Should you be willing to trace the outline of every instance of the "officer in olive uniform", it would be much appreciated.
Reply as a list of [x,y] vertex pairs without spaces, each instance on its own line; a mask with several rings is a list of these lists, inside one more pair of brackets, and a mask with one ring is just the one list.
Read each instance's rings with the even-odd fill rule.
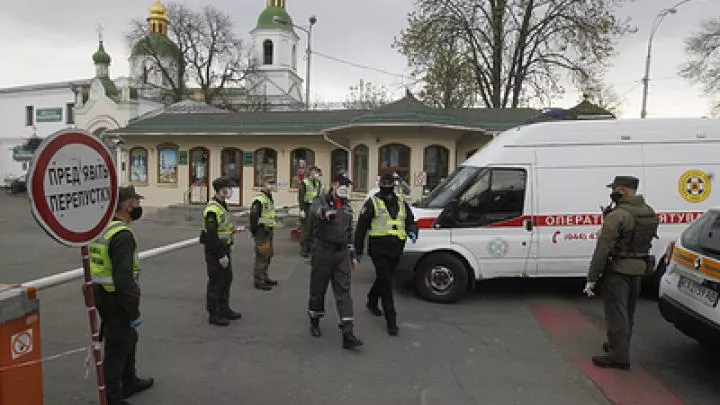
[[250,227],[255,243],[254,286],[257,289],[268,291],[279,282],[268,277],[268,269],[274,253],[273,243],[274,233],[277,224],[276,215],[272,193],[275,189],[275,182],[272,180],[266,180],[263,184],[262,190],[254,197],[251,209],[250,218]]
[[593,288],[603,274],[603,297],[608,339],[602,348],[608,355],[592,357],[592,361],[597,367],[609,368],[630,369],[630,343],[634,319],[634,314],[642,276],[654,271],[655,262],[654,257],[650,255],[651,244],[656,235],[659,222],[653,209],[647,205],[643,197],[635,194],[639,184],[639,179],[629,176],[617,176],[608,187],[612,189],[611,198],[615,205],[614,209],[605,211],[601,230],[591,262],[584,292],[589,296],[594,296]]
[[232,189],[235,185],[234,181],[226,177],[221,177],[214,180],[212,184],[215,194],[205,207],[203,214],[203,229],[201,233],[200,240],[204,247],[208,278],[206,296],[206,309],[209,314],[209,323],[218,326],[229,326],[229,320],[235,320],[241,318],[241,313],[233,311],[229,306],[229,298],[233,275],[231,254],[234,243],[232,216],[228,210],[227,201],[232,195]]
[[310,249],[312,242],[311,228],[312,226],[312,215],[306,215],[311,207],[314,200],[317,196],[326,192],[325,188],[320,178],[320,169],[316,166],[311,166],[308,177],[303,180],[299,187],[298,197],[298,201],[300,209],[300,217],[302,221],[302,232],[300,240],[301,248],[301,256],[308,257],[310,253]]
[[308,308],[312,335],[316,337],[322,336],[319,323],[325,312],[325,297],[328,283],[332,283],[332,287],[340,320],[339,327],[342,332],[342,348],[349,349],[363,345],[362,341],[353,334],[353,302],[351,296],[351,268],[356,268],[358,264],[352,243],[353,229],[353,213],[349,198],[350,194],[349,187],[352,183],[345,173],[335,176],[331,184],[332,190],[316,199],[309,212],[314,218],[313,233],[315,243],[312,249],[311,266],[310,293]]
[[355,237],[355,246],[359,261],[361,260],[366,236],[369,236],[368,245],[368,251],[375,267],[376,279],[368,293],[366,306],[374,315],[379,316],[383,314],[378,307],[378,302],[381,298],[387,326],[388,335],[397,336],[398,330],[393,294],[393,275],[404,249],[406,240],[409,236],[414,244],[417,239],[417,228],[412,211],[407,203],[396,195],[394,177],[389,174],[384,174],[379,181],[380,191],[366,201],[359,217]]
[[138,254],[139,249],[133,231],[127,224],[142,217],[142,208],[139,200],[143,198],[135,192],[134,187],[120,187],[115,216],[101,236],[89,244],[89,258],[95,304],[102,320],[100,335],[104,342],[104,375],[108,405],[131,405],[125,399],[152,386],[154,382],[153,378],[143,379],[137,377],[135,368],[138,334],[136,328],[143,322],[139,311],[140,297],[140,289],[138,283],[140,270]]

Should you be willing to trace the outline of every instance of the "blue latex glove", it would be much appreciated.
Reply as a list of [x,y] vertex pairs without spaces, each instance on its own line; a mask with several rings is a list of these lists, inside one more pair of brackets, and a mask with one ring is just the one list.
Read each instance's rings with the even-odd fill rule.
[[139,317],[131,322],[130,325],[133,328],[137,328],[143,321],[142,316]]
[[409,235],[410,239],[411,239],[413,244],[415,244],[417,240],[417,234],[414,232],[410,232]]

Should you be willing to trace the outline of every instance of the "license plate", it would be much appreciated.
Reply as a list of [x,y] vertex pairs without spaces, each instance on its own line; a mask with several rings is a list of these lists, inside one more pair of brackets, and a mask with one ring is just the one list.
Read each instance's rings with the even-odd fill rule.
[[707,287],[703,286],[692,280],[686,277],[680,277],[678,285],[679,290],[713,308],[717,304],[719,296],[718,292]]

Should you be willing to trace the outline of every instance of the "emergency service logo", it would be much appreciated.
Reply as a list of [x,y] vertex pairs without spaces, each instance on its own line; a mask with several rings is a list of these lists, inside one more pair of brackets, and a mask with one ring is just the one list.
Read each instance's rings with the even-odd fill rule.
[[687,201],[693,203],[699,203],[705,201],[709,196],[711,192],[711,179],[706,173],[700,170],[692,169],[682,174],[679,180],[678,189],[681,196]]

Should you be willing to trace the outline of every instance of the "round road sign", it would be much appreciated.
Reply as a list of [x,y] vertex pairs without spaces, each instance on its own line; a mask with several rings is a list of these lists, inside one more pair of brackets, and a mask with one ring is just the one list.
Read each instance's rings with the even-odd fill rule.
[[113,217],[118,197],[118,181],[115,166],[109,150],[98,138],[84,131],[72,129],[59,131],[46,138],[38,148],[28,173],[27,188],[33,214],[36,220],[45,231],[57,241],[68,246],[82,246],[97,238]]

